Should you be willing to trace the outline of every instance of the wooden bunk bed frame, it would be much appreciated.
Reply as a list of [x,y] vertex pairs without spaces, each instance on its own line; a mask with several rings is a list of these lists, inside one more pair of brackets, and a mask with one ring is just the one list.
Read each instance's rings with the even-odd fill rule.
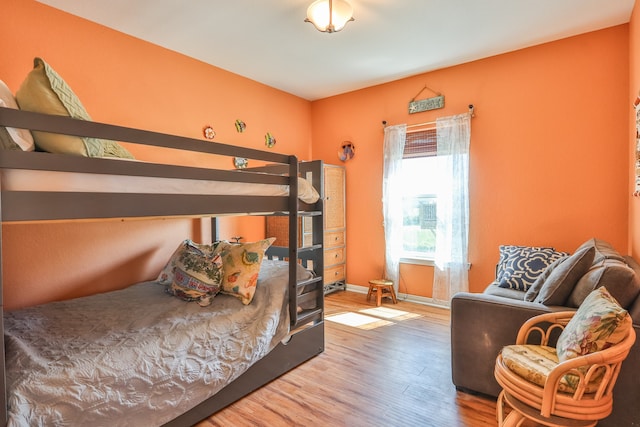
[[[313,185],[322,196],[323,192],[322,161],[298,162],[296,157],[265,151],[64,117],[0,108],[0,126],[29,129],[77,136],[90,137],[227,156],[242,157],[275,165],[246,171],[224,170],[98,159],[35,152],[3,151],[0,157],[0,169],[21,169],[86,173],[104,173],[117,175],[289,185],[289,196],[261,196],[66,192],[5,190],[0,178],[0,218],[2,222],[70,221],[91,219],[100,220],[109,218],[212,217],[229,214],[288,215],[290,242],[287,248],[271,247],[266,255],[295,260],[313,270],[316,277],[302,282],[296,282],[296,262],[289,263],[289,289],[290,339],[278,345],[242,375],[213,396],[169,422],[164,426],[190,426],[202,420],[309,359],[324,351],[323,296],[323,232],[323,198],[312,205],[298,200],[298,175],[310,176]],[[4,338],[0,343],[0,421],[7,424],[7,397]],[[313,231],[313,245],[302,248],[297,247],[298,221],[299,216],[311,216]],[[2,300],[2,267],[0,263],[0,304]],[[298,312],[299,304],[314,307]],[[4,332],[3,316],[0,316],[0,331]],[[0,244],[0,262],[3,258]]]

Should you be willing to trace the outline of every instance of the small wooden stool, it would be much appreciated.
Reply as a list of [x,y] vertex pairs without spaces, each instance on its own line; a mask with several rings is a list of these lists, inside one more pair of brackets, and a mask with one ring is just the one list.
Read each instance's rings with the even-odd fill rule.
[[375,291],[376,295],[376,306],[380,306],[383,297],[390,297],[395,305],[397,300],[392,281],[381,279],[369,280],[369,288],[367,296],[367,301],[370,301],[371,296]]

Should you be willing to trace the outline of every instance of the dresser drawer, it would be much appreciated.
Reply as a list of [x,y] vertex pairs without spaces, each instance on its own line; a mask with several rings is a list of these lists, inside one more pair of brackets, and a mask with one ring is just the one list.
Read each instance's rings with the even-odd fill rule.
[[337,281],[341,281],[345,280],[346,276],[345,271],[345,265],[343,264],[328,268],[325,268],[324,273],[324,280],[325,284],[333,283]]
[[329,267],[338,264],[343,264],[345,261],[345,247],[340,248],[332,249],[325,250],[324,255],[324,266]]
[[325,232],[324,239],[324,245],[326,248],[330,248],[338,246],[343,246],[345,243],[345,231],[339,231],[337,232]]

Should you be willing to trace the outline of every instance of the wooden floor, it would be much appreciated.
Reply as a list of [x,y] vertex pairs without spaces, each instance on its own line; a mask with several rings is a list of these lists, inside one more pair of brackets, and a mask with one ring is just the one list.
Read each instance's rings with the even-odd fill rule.
[[[342,291],[327,295],[325,319],[326,347],[325,352],[202,422],[197,427],[228,426],[328,426],[407,427],[411,426],[438,427],[468,426],[472,427],[497,426],[495,415],[495,400],[457,392],[451,381],[449,325],[449,310],[400,301],[397,305],[386,302],[379,309],[362,294]],[[361,324],[358,328],[337,321]]]

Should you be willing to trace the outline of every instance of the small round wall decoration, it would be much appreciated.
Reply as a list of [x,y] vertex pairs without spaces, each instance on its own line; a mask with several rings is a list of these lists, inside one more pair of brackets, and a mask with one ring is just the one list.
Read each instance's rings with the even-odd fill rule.
[[275,137],[268,132],[267,132],[265,136],[265,144],[268,148],[272,148],[276,143],[276,141]]
[[238,118],[235,122],[235,126],[238,133],[242,133],[245,131],[246,127],[246,123],[243,121],[239,119]]
[[234,157],[233,159],[234,165],[236,169],[242,169],[247,168],[248,164],[248,159],[240,157]]
[[352,142],[348,141],[344,141],[341,145],[340,150],[338,150],[338,157],[341,161],[345,162],[351,159],[355,156],[355,146]]
[[206,125],[203,129],[203,134],[205,138],[211,140],[215,138],[216,134],[216,133],[213,128],[209,125]]

